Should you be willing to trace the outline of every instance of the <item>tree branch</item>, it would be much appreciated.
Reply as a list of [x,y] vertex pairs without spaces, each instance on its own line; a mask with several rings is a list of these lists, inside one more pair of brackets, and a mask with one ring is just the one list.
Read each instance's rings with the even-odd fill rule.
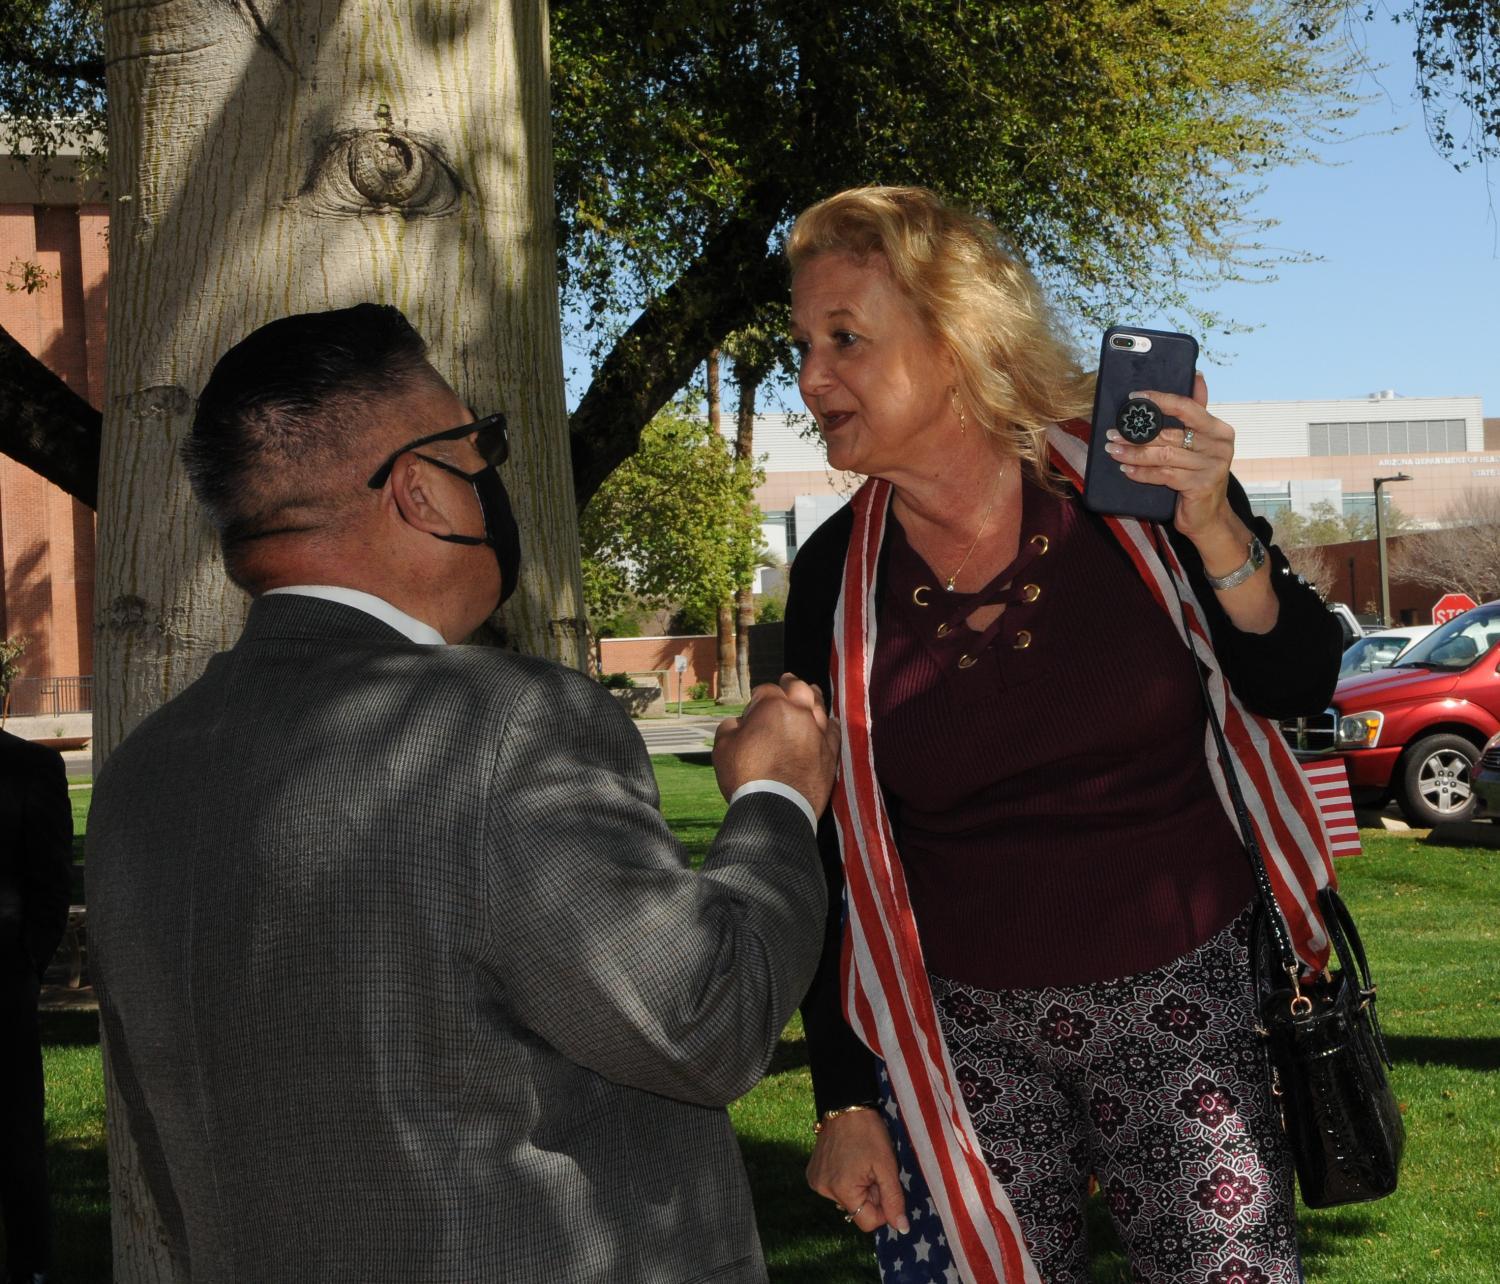
[[102,59],[92,59],[73,62],[63,62],[40,57],[7,38],[2,42],[5,56],[34,72],[53,80],[78,80],[100,89],[104,88],[106,76],[106,65]]
[[0,451],[42,476],[88,506],[96,509],[102,415],[5,331],[0,328]]
[[691,379],[695,367],[732,331],[749,322],[761,305],[784,296],[787,276],[781,257],[768,251],[768,241],[782,215],[783,194],[771,191],[712,236],[692,265],[663,293],[655,298],[615,344],[570,420],[575,497],[580,510],[614,468],[636,451],[643,426]]

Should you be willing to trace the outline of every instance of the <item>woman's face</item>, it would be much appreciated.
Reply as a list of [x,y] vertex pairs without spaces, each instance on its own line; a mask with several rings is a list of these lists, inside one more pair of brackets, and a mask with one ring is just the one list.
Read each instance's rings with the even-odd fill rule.
[[832,468],[879,476],[933,472],[933,465],[954,446],[958,424],[952,401],[954,363],[947,349],[926,332],[911,304],[893,282],[883,257],[862,262],[842,253],[827,253],[806,262],[796,273],[792,285],[792,338],[801,358],[798,389],[822,430]]

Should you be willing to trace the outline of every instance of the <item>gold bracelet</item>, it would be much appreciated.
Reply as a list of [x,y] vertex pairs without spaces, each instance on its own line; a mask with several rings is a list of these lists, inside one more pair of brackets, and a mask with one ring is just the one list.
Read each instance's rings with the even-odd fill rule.
[[813,1131],[815,1135],[820,1135],[824,1130],[825,1124],[830,1120],[859,1111],[872,1110],[876,1108],[870,1104],[857,1103],[844,1107],[827,1111],[813,1124]]

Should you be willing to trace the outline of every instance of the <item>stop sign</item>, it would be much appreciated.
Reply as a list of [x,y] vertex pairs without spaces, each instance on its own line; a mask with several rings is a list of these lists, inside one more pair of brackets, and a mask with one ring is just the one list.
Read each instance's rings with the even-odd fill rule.
[[1477,603],[1467,595],[1462,593],[1449,593],[1442,596],[1432,608],[1432,617],[1434,625],[1440,625],[1475,607]]

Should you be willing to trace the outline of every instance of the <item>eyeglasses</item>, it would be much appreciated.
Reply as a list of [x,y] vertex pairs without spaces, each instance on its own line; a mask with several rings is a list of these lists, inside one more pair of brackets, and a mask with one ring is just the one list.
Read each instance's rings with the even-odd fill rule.
[[[400,456],[419,447],[440,441],[473,438],[478,452],[485,461],[484,468],[497,468],[508,460],[509,446],[506,416],[502,411],[489,416],[408,442],[393,452],[367,482],[369,489],[380,489],[386,484]],[[449,463],[423,455],[419,455],[426,461],[462,476],[470,476]]]

